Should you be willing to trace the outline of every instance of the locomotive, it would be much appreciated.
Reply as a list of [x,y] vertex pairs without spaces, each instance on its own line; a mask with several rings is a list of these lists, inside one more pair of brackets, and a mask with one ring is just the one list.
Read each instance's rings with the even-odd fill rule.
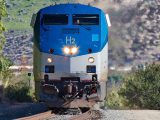
[[34,66],[33,70],[35,82],[35,86],[36,96],[39,101],[43,101],[49,103],[54,107],[90,107],[91,103],[104,102],[106,95],[106,88],[108,65],[108,25],[105,13],[100,9],[92,6],[79,4],[69,4],[59,4],[53,5],[40,9],[37,13],[33,15],[31,23],[34,31],[34,49],[33,60]]

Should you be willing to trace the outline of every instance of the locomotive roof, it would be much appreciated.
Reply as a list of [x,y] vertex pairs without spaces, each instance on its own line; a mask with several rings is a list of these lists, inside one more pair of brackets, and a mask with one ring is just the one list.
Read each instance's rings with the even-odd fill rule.
[[77,3],[68,3],[66,4],[57,4],[46,7],[39,10],[39,12],[44,13],[49,13],[47,14],[52,13],[58,13],[56,14],[61,13],[70,13],[68,12],[74,13],[74,9],[76,9],[76,14],[78,10],[80,13],[84,13],[82,12],[87,13],[88,11],[91,15],[92,11],[94,13],[98,13],[102,12],[102,10],[98,8],[88,5],[81,4]]

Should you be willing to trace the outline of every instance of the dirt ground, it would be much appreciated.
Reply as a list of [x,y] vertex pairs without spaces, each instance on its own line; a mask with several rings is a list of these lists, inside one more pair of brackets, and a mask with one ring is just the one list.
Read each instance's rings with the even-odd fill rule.
[[10,120],[23,117],[32,115],[46,111],[47,111],[47,106],[46,108],[45,104],[41,103],[11,103],[13,104],[7,103],[0,103],[0,120]]

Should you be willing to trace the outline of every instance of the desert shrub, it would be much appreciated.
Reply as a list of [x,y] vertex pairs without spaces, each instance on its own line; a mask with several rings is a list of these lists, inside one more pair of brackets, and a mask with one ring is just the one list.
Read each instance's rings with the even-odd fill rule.
[[23,86],[19,87],[17,84],[17,86],[9,85],[6,89],[6,95],[5,93],[6,97],[7,97],[11,100],[14,100],[18,102],[26,102],[27,100],[27,102],[32,100],[33,99],[29,96],[28,92],[29,94],[29,87],[27,86]]
[[117,87],[113,86],[113,87],[110,93],[108,93],[106,102],[105,103],[106,106],[111,109],[126,109],[127,107],[125,103],[126,103],[126,99],[125,99],[121,96],[118,94],[118,90],[119,91]]
[[27,76],[27,74],[20,74],[22,75],[12,77],[12,78],[9,83],[9,84],[5,89],[5,96],[11,100],[13,101],[22,102],[30,102],[35,100],[34,92],[32,88],[30,87],[29,82]]
[[107,107],[114,109],[116,109],[120,108],[121,104],[121,102],[119,98],[119,96],[117,92],[118,91],[112,90],[111,94],[110,92],[108,96],[107,95],[107,99],[106,103]]
[[119,95],[128,100],[126,104],[131,108],[151,109],[160,109],[160,65],[153,64],[148,66],[147,66],[145,70],[143,69],[141,69],[137,71],[125,79],[123,84],[119,91],[118,92]]

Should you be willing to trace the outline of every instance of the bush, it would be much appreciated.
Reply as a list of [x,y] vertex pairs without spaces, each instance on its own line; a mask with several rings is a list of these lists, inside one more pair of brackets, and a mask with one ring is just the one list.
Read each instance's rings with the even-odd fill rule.
[[125,99],[121,96],[118,94],[119,89],[118,91],[119,88],[114,85],[110,93],[108,93],[106,102],[106,106],[111,109],[126,109],[127,108],[126,103],[126,99]]
[[5,96],[9,98],[11,100],[13,100],[19,102],[31,102],[32,100],[32,98],[29,93],[30,93],[30,88],[27,86],[23,84],[20,83],[15,85],[10,85],[6,88],[5,89]]
[[118,93],[125,99],[127,99],[127,103],[126,103],[130,108],[134,108],[151,109],[160,109],[160,65],[153,64],[148,66],[147,66],[145,70],[141,70],[143,69],[137,71],[129,77],[125,79],[124,83],[123,84]]
[[118,109],[122,106],[121,102],[120,97],[117,92],[116,90],[112,90],[111,94],[110,92],[108,96],[107,95],[107,99],[106,103],[107,107],[111,108],[112,109]]
[[28,77],[27,79],[27,74],[22,74],[18,76],[13,76],[8,85],[4,90],[5,92],[5,96],[8,98],[13,101],[22,102],[31,102],[35,100],[34,92],[32,88],[30,87]]

